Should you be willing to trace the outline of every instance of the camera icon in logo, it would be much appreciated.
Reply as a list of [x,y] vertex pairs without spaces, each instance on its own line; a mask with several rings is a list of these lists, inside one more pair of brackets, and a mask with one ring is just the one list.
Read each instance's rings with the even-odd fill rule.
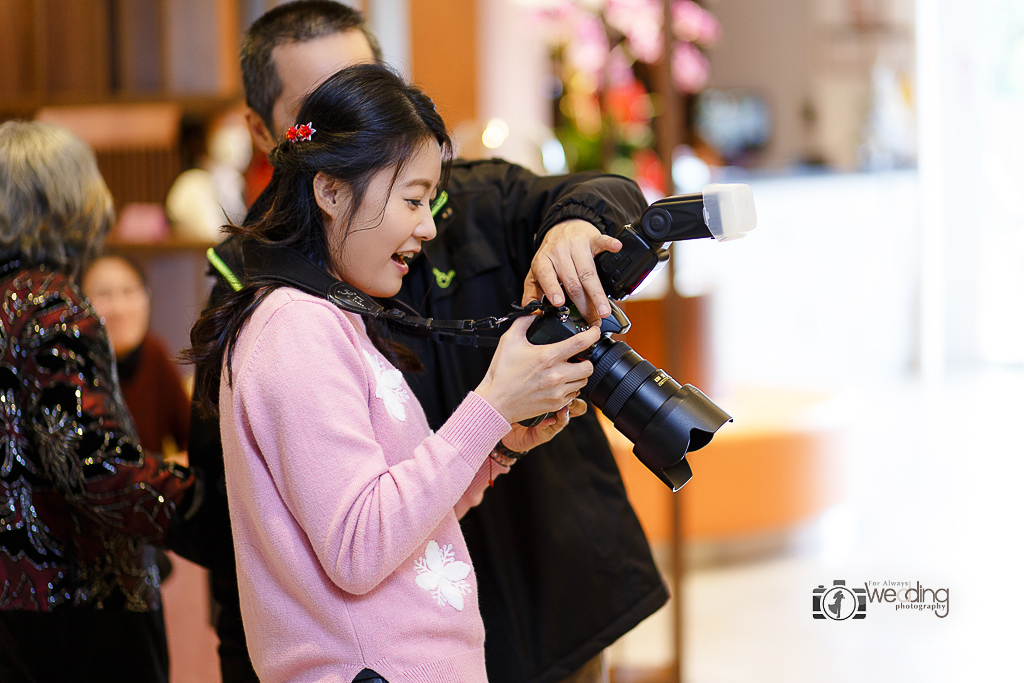
[[833,620],[862,619],[866,618],[866,588],[847,588],[845,580],[834,580],[831,588],[820,585],[812,591],[812,614],[814,619],[829,619]]

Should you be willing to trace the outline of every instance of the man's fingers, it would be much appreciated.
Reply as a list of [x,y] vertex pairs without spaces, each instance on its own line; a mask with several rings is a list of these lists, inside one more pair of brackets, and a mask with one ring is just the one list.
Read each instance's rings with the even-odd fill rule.
[[532,267],[533,276],[537,284],[547,298],[553,305],[560,306],[564,304],[564,297],[555,266],[549,259],[540,259],[535,261]]
[[532,268],[524,281],[523,292],[523,296],[521,301],[521,305],[525,306],[532,301],[540,299],[543,291],[537,284]]
[[[589,323],[599,322],[599,318],[606,317],[611,311],[606,294],[599,278],[592,254],[586,250],[581,250],[574,253],[574,261],[575,271],[579,278],[583,295],[583,302],[574,297],[574,301]],[[596,310],[596,315],[591,314]]]
[[593,254],[596,255],[604,251],[617,252],[623,247],[620,241],[610,236],[603,234],[593,240],[592,245]]

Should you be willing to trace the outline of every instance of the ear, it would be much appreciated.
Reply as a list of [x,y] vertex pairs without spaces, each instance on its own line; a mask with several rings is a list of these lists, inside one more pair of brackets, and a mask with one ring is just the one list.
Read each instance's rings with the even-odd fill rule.
[[347,186],[336,178],[322,172],[318,172],[313,180],[315,200],[322,211],[330,217],[332,221],[336,221],[348,214],[350,199],[350,193]]
[[254,143],[263,153],[268,155],[277,145],[276,138],[268,128],[262,118],[252,109],[247,107],[244,114],[246,123]]

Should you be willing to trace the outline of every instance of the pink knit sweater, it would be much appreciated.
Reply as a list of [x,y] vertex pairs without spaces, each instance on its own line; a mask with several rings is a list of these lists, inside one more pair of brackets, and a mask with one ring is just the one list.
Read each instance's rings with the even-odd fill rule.
[[489,451],[511,429],[506,419],[473,392],[435,435],[431,434],[422,409],[401,376],[366,339],[362,319],[294,289],[278,289],[261,304],[241,332],[232,360],[233,382],[229,387],[225,371],[220,391],[221,426],[243,618],[252,661],[262,683],[282,681],[351,681],[362,668],[374,669],[392,683],[486,682],[482,622],[478,611],[476,580],[456,516],[481,498],[489,476]]

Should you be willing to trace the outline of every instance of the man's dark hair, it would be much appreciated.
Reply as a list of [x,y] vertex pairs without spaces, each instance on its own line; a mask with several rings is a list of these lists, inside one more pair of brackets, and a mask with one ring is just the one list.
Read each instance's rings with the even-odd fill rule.
[[365,35],[377,63],[384,62],[378,41],[367,26],[364,15],[353,8],[328,0],[300,0],[281,5],[265,13],[252,24],[243,37],[240,52],[243,86],[247,105],[257,113],[272,132],[275,132],[272,107],[284,88],[272,57],[274,48],[283,44],[304,42],[318,38],[357,29]]

